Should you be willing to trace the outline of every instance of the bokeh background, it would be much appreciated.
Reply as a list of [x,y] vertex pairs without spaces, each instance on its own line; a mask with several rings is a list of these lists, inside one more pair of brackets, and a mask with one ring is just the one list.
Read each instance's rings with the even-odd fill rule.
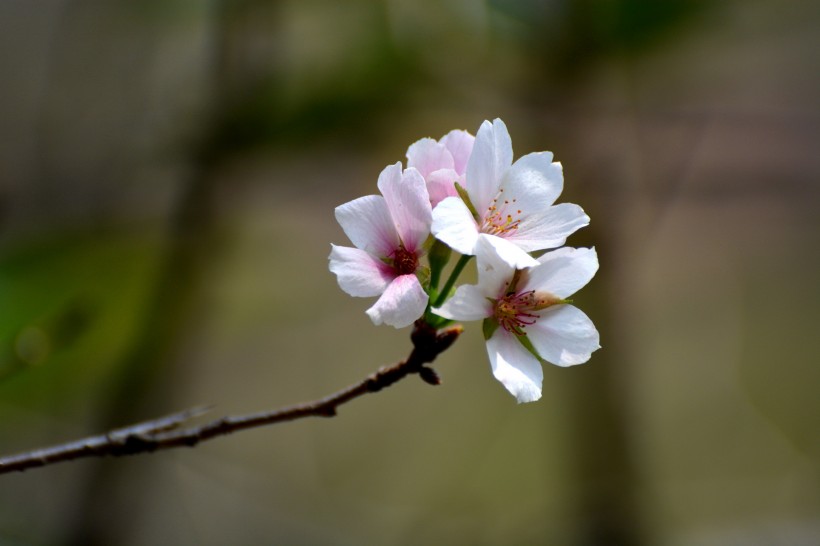
[[598,248],[602,270],[574,301],[594,319],[604,346],[584,367],[545,367],[544,399],[522,407],[492,378],[477,323],[435,364],[444,384],[434,389],[413,378],[342,407],[338,418],[306,420],[243,433],[187,449],[116,460],[86,460],[0,477],[0,544],[7,545],[421,545],[820,545],[820,55],[820,3],[802,1],[574,0],[3,0],[0,12],[0,449],[6,454],[64,441],[201,404],[215,404],[213,415],[244,413],[319,398],[407,355],[409,332],[373,326],[363,312],[371,302],[345,296],[326,267],[330,244],[348,242],[332,217],[335,205],[374,191],[377,174],[417,139],[460,128],[475,132],[483,119],[503,118],[511,131],[515,155],[550,149],[565,166],[564,200],[581,204],[593,220],[568,243]]

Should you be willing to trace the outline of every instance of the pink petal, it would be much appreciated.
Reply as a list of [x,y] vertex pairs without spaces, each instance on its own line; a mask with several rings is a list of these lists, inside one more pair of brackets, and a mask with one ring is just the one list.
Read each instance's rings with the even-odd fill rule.
[[380,257],[386,257],[393,253],[399,244],[399,237],[389,211],[385,199],[381,196],[371,195],[362,197],[336,207],[335,214],[337,220],[350,240],[357,248],[367,251]]
[[466,173],[466,167],[474,145],[475,137],[466,131],[460,130],[453,130],[443,137],[440,141],[452,155],[455,172],[462,174]]
[[355,297],[370,297],[382,294],[394,277],[390,267],[377,258],[365,251],[353,248],[332,245],[332,251],[329,257],[330,262],[329,267],[331,272],[335,274],[340,287],[348,294]]
[[458,181],[463,187],[463,177],[460,177],[453,169],[441,169],[431,173],[426,176],[427,187],[429,192],[431,205],[434,207],[441,201],[447,197],[454,197],[458,195],[455,188],[454,182]]
[[444,145],[437,142],[431,138],[425,138],[416,142],[409,147],[407,153],[408,166],[417,169],[425,179],[431,173],[437,170],[444,169],[453,169],[454,165],[453,157],[451,153]]
[[410,325],[424,313],[428,301],[428,297],[415,275],[402,275],[394,279],[374,305],[365,312],[377,326],[383,323],[399,328]]
[[429,235],[432,218],[432,208],[424,179],[416,169],[409,168],[402,173],[401,162],[385,168],[379,176],[378,186],[383,195],[396,229],[406,249],[414,252],[419,250]]

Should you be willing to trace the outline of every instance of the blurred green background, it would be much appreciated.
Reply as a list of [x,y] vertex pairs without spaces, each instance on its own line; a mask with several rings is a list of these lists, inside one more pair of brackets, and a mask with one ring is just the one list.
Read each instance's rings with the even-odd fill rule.
[[564,165],[566,188],[561,200],[582,204],[593,221],[568,244],[598,248],[602,270],[574,301],[596,321],[604,346],[587,365],[568,369],[545,367],[544,399],[521,407],[491,376],[477,323],[435,364],[444,384],[434,389],[413,378],[342,407],[337,419],[309,420],[246,432],[196,447],[124,459],[78,461],[0,478],[0,544],[7,545],[370,545],[759,545],[820,543],[820,251],[820,4],[802,1],[575,0],[293,0],[6,0],[0,3],[0,446],[4,455],[72,439],[200,404],[215,404],[214,415],[256,411],[321,397],[407,355],[409,332],[373,326],[363,312],[372,302],[344,295],[326,266],[331,243],[348,244],[333,216],[334,206],[374,190],[378,173],[417,139],[459,128],[475,132],[483,119],[504,118],[517,155],[550,149]]

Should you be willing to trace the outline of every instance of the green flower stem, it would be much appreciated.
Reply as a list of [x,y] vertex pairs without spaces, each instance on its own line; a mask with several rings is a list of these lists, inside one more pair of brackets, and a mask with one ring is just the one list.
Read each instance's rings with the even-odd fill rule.
[[435,294],[440,280],[441,272],[441,268],[436,268],[431,270],[430,285],[430,291],[431,295]]
[[439,240],[434,239],[430,247],[428,255],[431,273],[429,287],[430,285],[430,296],[432,301],[437,296],[437,292],[442,270],[449,261],[452,252],[450,248]]
[[449,295],[457,279],[467,264],[473,256],[469,255],[462,255],[454,267],[454,268],[441,291],[439,292],[438,296],[432,305],[432,307],[438,307],[442,305]]

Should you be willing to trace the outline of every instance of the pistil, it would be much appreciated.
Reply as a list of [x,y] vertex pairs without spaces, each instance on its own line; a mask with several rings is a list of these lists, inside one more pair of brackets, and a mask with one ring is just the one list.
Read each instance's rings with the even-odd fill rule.
[[537,323],[539,315],[534,313],[556,304],[564,303],[565,301],[547,292],[538,292],[531,290],[526,292],[516,293],[509,293],[494,302],[494,316],[499,325],[507,331],[520,336],[526,335],[525,327]]
[[397,248],[392,257],[394,271],[399,275],[415,274],[418,267],[418,258],[416,254],[417,253],[407,250],[403,245]]

